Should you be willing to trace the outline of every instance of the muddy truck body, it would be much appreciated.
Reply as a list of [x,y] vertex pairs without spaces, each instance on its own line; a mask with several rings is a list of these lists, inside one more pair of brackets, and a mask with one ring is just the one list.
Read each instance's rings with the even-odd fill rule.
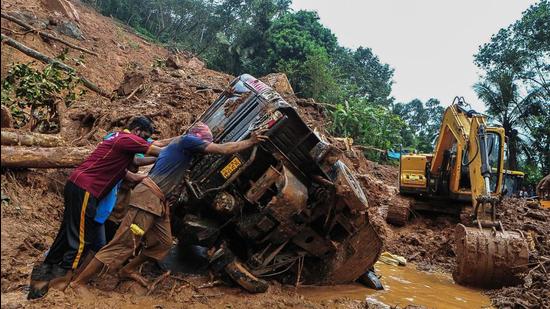
[[193,159],[188,175],[184,179],[182,192],[173,208],[173,231],[180,245],[202,246],[208,249],[208,259],[211,269],[221,272],[225,271],[232,279],[248,290],[257,292],[264,289],[254,284],[265,278],[275,278],[285,282],[305,282],[309,284],[334,284],[354,281],[366,273],[378,259],[383,243],[370,223],[367,211],[367,198],[348,167],[338,159],[338,151],[307,126],[294,108],[275,91],[259,80],[247,74],[238,77],[198,119],[210,126],[216,143],[239,141],[248,138],[253,130],[267,130],[265,134],[269,138],[255,147],[231,156],[208,154]]

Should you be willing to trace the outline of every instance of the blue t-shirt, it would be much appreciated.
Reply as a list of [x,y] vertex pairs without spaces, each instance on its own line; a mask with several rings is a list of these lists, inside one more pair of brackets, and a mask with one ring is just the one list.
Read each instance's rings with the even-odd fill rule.
[[153,167],[150,171],[148,176],[156,183],[164,194],[166,196],[180,183],[185,172],[188,168],[193,155],[197,153],[203,152],[206,147],[209,143],[195,136],[189,135],[182,135],[174,140],[161,151]]

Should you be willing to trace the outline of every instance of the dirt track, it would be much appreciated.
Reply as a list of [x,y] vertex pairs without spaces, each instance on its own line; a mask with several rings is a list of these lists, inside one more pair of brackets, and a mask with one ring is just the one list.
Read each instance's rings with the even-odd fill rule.
[[[144,291],[126,282],[114,288],[115,279],[107,276],[95,283],[102,289],[93,289],[94,298],[80,299],[70,293],[52,292],[45,299],[29,302],[24,299],[32,265],[45,251],[52,242],[60,222],[63,209],[62,190],[69,170],[2,170],[1,287],[3,308],[34,307],[114,307],[205,308],[214,307],[237,308],[248,307],[255,308],[278,307],[313,308],[327,307],[364,308],[366,303],[336,296],[330,300],[309,300],[296,293],[294,288],[273,282],[266,294],[252,295],[231,287],[196,288],[209,280],[204,276],[166,279],[149,297],[140,296]],[[158,138],[163,138],[179,134],[214,100],[232,77],[225,74],[205,69],[181,55],[184,64],[178,69],[165,66],[155,58],[166,59],[168,51],[150,44],[87,7],[77,4],[77,9],[80,13],[80,27],[87,39],[73,42],[107,56],[99,61],[91,56],[85,56],[85,66],[78,68],[84,75],[110,91],[117,89],[125,74],[132,76],[136,71],[145,75],[140,87],[133,95],[120,95],[111,101],[89,94],[67,111],[61,135],[75,145],[92,145],[97,143],[106,132],[123,127],[129,115],[150,114],[159,128]],[[355,169],[369,200],[369,213],[379,233],[385,239],[387,251],[404,256],[422,269],[450,272],[454,266],[453,233],[457,218],[442,217],[436,218],[416,217],[406,227],[397,228],[386,225],[384,218],[389,206],[406,204],[410,201],[399,196],[396,187],[397,171],[395,167],[367,161],[358,149],[348,149],[341,141],[332,141],[340,148],[346,151],[347,160]],[[541,257],[550,255],[550,212],[528,207],[523,200],[510,200],[504,202],[501,219],[507,228],[533,232],[536,251],[532,258],[532,271],[524,285],[489,291],[495,306],[504,306],[518,302],[528,308],[550,307],[549,275],[543,271],[548,269],[548,261]],[[320,107],[311,101],[299,99],[289,94],[284,97],[297,107],[308,124],[322,132],[326,122]],[[9,1],[2,1],[2,11],[17,12],[35,16],[36,20],[48,21],[48,14],[38,1]],[[50,55],[59,53],[62,47],[44,42],[30,34],[17,39]],[[2,77],[11,61],[28,61],[29,59],[12,50],[2,47]],[[2,20],[2,27],[17,29],[14,25]],[[149,275],[156,275],[159,270],[149,269]]]

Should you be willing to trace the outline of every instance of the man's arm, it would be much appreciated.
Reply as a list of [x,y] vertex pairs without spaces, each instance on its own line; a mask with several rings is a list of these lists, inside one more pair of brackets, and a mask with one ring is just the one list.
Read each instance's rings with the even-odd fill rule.
[[151,144],[148,149],[146,153],[144,154],[147,155],[157,157],[162,149],[162,148],[159,147],[153,144]]
[[139,166],[144,166],[152,164],[156,161],[157,158],[153,156],[139,157],[135,156],[133,162],[134,165]]
[[144,153],[150,156],[158,156],[162,148],[148,143],[143,139],[133,134],[129,134],[121,137],[118,143],[115,143],[117,150],[123,152],[135,154],[138,153]]
[[124,178],[126,180],[135,183],[139,182],[144,179],[148,175],[144,175],[135,173],[128,171],[127,171]]
[[181,137],[179,136],[175,136],[173,137],[161,140],[156,140],[151,144],[161,148],[166,146],[172,141],[176,138]]
[[221,144],[211,143],[206,146],[204,152],[209,153],[215,153],[227,155],[236,153],[251,147],[256,144],[262,141],[266,141],[268,138],[265,136],[259,134],[265,132],[264,131],[260,132],[252,132],[251,137],[246,140],[235,142],[230,142]]

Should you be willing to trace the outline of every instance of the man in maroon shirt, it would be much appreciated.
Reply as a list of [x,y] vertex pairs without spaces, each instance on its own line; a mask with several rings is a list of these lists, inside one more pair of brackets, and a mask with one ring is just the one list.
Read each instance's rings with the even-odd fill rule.
[[[34,267],[31,276],[31,287],[28,297],[29,299],[41,297],[46,293],[49,287],[55,286],[64,288],[69,281],[73,273],[81,263],[84,251],[88,250],[87,246],[95,240],[97,224],[93,224],[99,200],[111,190],[115,184],[127,175],[127,169],[134,159],[134,154],[141,153],[157,157],[161,149],[170,140],[165,140],[152,143],[146,141],[152,134],[154,130],[152,122],[147,117],[136,117],[129,125],[128,130],[118,132],[111,137],[102,141],[87,159],[72,172],[65,186],[64,193],[64,202],[65,206],[61,225],[57,235],[44,261]],[[133,179],[137,181],[142,179]]]

